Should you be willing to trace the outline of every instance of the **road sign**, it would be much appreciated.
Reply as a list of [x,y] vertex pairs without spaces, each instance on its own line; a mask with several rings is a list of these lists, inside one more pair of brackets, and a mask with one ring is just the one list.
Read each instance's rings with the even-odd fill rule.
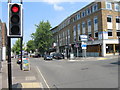
[[24,70],[30,70],[30,64],[29,59],[23,59],[22,65],[23,63],[22,68]]

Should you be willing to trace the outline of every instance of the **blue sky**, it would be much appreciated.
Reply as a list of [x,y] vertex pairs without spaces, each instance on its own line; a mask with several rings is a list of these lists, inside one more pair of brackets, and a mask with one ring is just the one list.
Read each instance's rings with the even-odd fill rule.
[[[39,24],[40,21],[44,20],[44,21],[48,20],[50,23],[52,27],[52,28],[59,24],[66,18],[75,12],[79,10],[91,2],[58,2],[56,3],[52,2],[48,1],[50,2],[25,2],[23,3],[24,13],[24,38],[23,36],[24,42],[28,42],[26,41],[31,40],[31,36],[30,38],[31,33],[34,33],[36,29],[35,24]],[[7,2],[2,2],[2,5],[0,3],[0,7],[2,6],[2,9],[0,13],[2,13],[2,17],[0,14],[0,18],[2,19],[2,22],[6,22],[6,24],[8,19],[7,12],[8,14],[7,9]],[[14,39],[13,38],[12,43],[14,43],[16,39]]]

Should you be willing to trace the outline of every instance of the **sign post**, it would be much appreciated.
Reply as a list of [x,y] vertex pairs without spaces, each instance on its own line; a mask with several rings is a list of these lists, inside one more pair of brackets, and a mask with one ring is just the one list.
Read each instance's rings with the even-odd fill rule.
[[86,35],[80,35],[81,44],[82,52],[82,57],[86,57],[86,52],[87,46],[86,42],[88,41],[88,36]]
[[9,90],[12,90],[12,74],[11,71],[12,73],[11,68],[11,38],[10,37],[6,38],[8,39],[8,84]]
[[[22,0],[21,1],[21,3],[11,3],[12,0],[8,0],[8,26],[7,37],[8,51],[8,63],[7,61],[8,65],[8,89],[11,90],[12,90],[12,76],[11,61],[11,38],[19,38],[23,39],[23,18],[22,13],[23,15],[22,10],[23,12],[22,4]],[[22,47],[22,39],[21,41],[21,49]],[[22,49],[21,50],[22,52]],[[22,53],[21,54],[22,56]]]

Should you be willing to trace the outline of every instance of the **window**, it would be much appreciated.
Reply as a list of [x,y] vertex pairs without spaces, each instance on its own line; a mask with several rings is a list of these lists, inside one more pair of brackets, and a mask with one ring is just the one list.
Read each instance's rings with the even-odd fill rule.
[[85,22],[82,22],[82,34],[85,34]]
[[116,17],[116,23],[120,23],[120,17]]
[[91,26],[91,20],[88,20],[88,26]]
[[78,29],[78,37],[79,39],[80,31],[80,24],[77,25]]
[[118,30],[116,32],[118,37],[119,35],[120,37],[120,30]]
[[108,15],[107,18],[107,22],[112,22],[112,16]]
[[95,32],[95,37],[98,37],[98,32]]
[[77,16],[77,20],[80,19],[80,13],[78,13]]
[[92,6],[92,11],[94,12],[98,10],[98,5],[96,4]]
[[85,11],[82,12],[82,17],[85,17]]
[[111,44],[106,44],[106,53],[113,53],[114,49],[113,50],[113,45]]
[[111,2],[106,2],[106,9],[110,9],[111,10],[112,9],[112,5]]
[[86,13],[87,15],[91,14],[91,8],[87,8],[89,9],[86,9]]
[[89,37],[92,37],[92,34],[88,34]]
[[74,33],[74,41],[76,41],[76,26],[73,27]]
[[85,22],[82,23],[82,28],[85,28]]
[[94,19],[94,24],[97,24],[98,22],[98,18],[96,16]]
[[114,4],[115,10],[116,11],[120,11],[120,7],[118,3],[116,3]]
[[108,30],[108,36],[112,36],[112,30]]

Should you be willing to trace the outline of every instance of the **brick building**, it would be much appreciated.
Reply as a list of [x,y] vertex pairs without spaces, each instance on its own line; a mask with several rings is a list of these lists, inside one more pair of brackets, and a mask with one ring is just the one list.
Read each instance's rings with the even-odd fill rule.
[[119,50],[119,40],[118,40],[120,36],[120,3],[116,2],[106,2],[102,1],[104,2],[93,2],[76,12],[69,16],[62,22],[59,25],[52,29],[51,30],[55,39],[55,43],[57,43],[57,47],[56,48],[57,52],[66,53],[66,55],[69,55],[72,51],[74,54],[74,56],[81,56],[82,51],[81,44],[80,35],[87,35],[88,37],[88,41],[86,42],[87,46],[86,52],[87,50],[87,56],[100,56],[113,55],[118,54]]
[[2,55],[2,34],[1,23],[1,19],[0,21],[0,70],[1,72],[1,67]]
[[6,60],[6,51],[7,37],[7,29],[6,24],[1,22],[1,19],[0,22],[0,46],[1,50],[0,50],[2,53],[2,55],[0,56],[2,60]]

